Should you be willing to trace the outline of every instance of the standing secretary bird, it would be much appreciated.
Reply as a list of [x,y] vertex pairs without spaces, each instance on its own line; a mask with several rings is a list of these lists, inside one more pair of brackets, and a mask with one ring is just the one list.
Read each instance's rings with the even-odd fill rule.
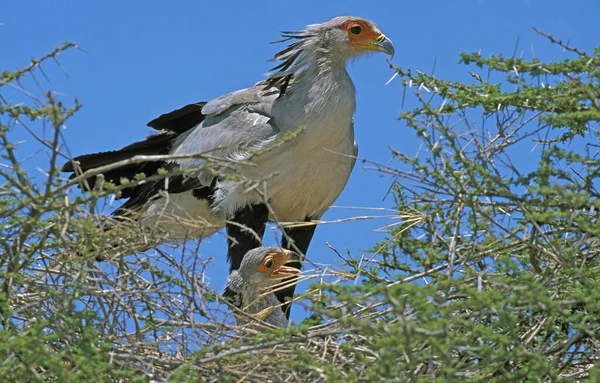
[[[336,199],[346,185],[356,160],[357,148],[354,138],[355,87],[346,70],[347,60],[376,50],[394,56],[394,46],[375,23],[358,17],[342,16],[321,24],[308,25],[303,31],[282,32],[282,42],[291,42],[272,59],[280,62],[265,79],[251,87],[233,92],[207,102],[200,102],[161,116],[147,124],[160,132],[120,150],[79,156],[65,165],[63,170],[78,175],[85,171],[142,155],[171,155],[176,158],[160,161],[129,164],[103,172],[104,180],[118,184],[122,178],[133,179],[139,172],[150,178],[162,168],[175,173],[164,179],[146,182],[124,190],[118,197],[129,199],[114,212],[114,216],[137,220],[143,228],[158,228],[169,232],[172,239],[203,238],[226,226],[228,238],[228,255],[231,270],[238,269],[245,253],[260,245],[267,221],[300,222],[319,219]],[[315,230],[315,225],[297,225],[285,229],[282,246],[305,254]],[[221,161],[218,168],[209,169],[206,155],[236,162],[235,172]],[[294,295],[294,286],[276,294],[281,303]],[[89,177],[81,183],[86,189],[97,187],[95,177]]]

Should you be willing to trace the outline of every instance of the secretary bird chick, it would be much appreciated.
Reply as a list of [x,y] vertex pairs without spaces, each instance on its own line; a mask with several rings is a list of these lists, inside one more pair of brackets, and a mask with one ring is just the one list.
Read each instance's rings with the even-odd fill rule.
[[[283,329],[288,326],[288,320],[282,309],[282,305],[272,290],[278,285],[282,285],[286,279],[297,276],[300,272],[297,268],[288,266],[288,264],[301,261],[297,253],[277,247],[260,247],[248,251],[241,262],[239,269],[232,271],[228,280],[224,295],[230,297],[234,305],[249,315]],[[235,315],[238,326],[251,322],[251,318],[241,315]]]

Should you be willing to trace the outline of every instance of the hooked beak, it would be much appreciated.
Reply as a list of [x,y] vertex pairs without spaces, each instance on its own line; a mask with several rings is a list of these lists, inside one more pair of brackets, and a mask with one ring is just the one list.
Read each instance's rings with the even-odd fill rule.
[[389,55],[393,58],[395,53],[394,45],[393,45],[392,41],[383,34],[381,34],[377,39],[373,45],[374,49],[381,52],[385,53]]
[[[296,253],[292,251],[288,250],[284,250],[283,254],[283,264],[279,267],[271,272],[269,276],[270,278],[281,279],[296,276],[302,272],[298,269],[301,265],[301,257]],[[298,266],[296,267],[285,266],[288,264],[295,264]]]

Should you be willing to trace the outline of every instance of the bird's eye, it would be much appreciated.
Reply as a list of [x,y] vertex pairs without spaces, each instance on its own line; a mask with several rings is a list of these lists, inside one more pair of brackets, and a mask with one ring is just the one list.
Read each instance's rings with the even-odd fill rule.
[[358,25],[355,25],[350,28],[350,32],[354,35],[359,35],[363,30],[362,26]]
[[271,269],[274,265],[274,260],[272,258],[268,258],[268,259],[264,261],[264,266],[267,270]]

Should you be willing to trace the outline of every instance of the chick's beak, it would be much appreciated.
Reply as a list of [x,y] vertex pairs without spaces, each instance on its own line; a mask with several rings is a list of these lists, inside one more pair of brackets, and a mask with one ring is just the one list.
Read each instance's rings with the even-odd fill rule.
[[381,34],[377,39],[374,44],[375,49],[389,55],[393,58],[395,53],[395,49],[393,44],[392,41],[383,34]]
[[[292,251],[286,250],[282,253],[283,260],[282,265],[273,271],[268,277],[273,278],[280,279],[299,275],[302,272],[298,269],[301,265],[301,257],[296,253]],[[286,266],[289,264],[293,264],[298,265],[295,267]]]

